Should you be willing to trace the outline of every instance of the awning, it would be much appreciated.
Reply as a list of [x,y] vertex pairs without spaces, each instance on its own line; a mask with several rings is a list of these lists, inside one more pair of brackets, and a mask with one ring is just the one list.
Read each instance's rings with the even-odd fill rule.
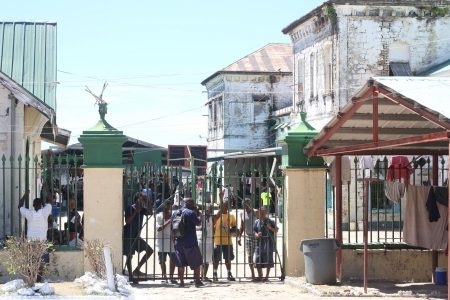
[[359,91],[323,129],[307,146],[305,150],[309,157],[314,156],[340,155],[345,154],[364,155],[393,154],[415,155],[448,154],[448,140],[450,128],[450,78],[440,77],[374,77]]
[[390,70],[394,76],[413,76],[413,74],[410,67],[409,62],[390,62],[389,64]]
[[235,152],[222,155],[221,156],[211,157],[208,158],[208,162],[212,162],[230,159],[248,158],[265,157],[270,157],[274,156],[281,155],[282,148],[280,147],[273,147],[275,148],[270,148],[251,151],[251,150],[247,151]]
[[54,144],[65,147],[67,146],[70,139],[71,133],[71,131],[57,127],[56,124],[51,124],[49,120],[44,126],[41,133],[41,139],[49,143]]

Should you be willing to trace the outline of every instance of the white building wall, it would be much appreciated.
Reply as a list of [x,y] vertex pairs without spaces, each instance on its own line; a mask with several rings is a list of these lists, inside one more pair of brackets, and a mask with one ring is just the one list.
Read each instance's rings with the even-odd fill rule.
[[[41,145],[40,134],[45,123],[48,119],[34,109],[30,107],[25,108],[22,102],[14,100],[11,100],[9,96],[11,92],[0,85],[0,239],[4,235],[18,234],[23,226],[23,220],[20,219],[19,212],[17,208],[18,202],[25,190],[25,169],[26,141],[29,140],[30,144],[30,166],[31,170],[29,175],[30,183],[29,187],[31,192],[30,200],[40,196],[35,194],[36,186],[40,181],[40,172],[35,173],[32,169],[34,164],[33,159],[35,155],[40,157],[41,149]],[[5,172],[3,177],[3,162],[1,159],[4,155],[6,159],[5,164]],[[22,155],[22,161],[19,167],[18,156]],[[14,159],[12,167],[10,160],[11,156]]]
[[[295,104],[304,101],[305,108],[308,113],[308,119],[315,128],[320,130],[329,120],[361,87],[371,76],[389,76],[389,61],[402,62],[409,62],[412,72],[416,74],[445,61],[450,58],[450,16],[438,17],[430,17],[428,9],[407,6],[334,5],[337,16],[335,24],[325,15],[312,17],[293,29],[290,34],[294,44],[294,70]],[[332,66],[331,70],[326,66],[331,60]],[[331,78],[331,92],[327,79]],[[311,66],[311,57],[315,58]],[[326,74],[331,71],[332,75]]]
[[[261,149],[275,146],[275,133],[268,130],[271,125],[269,121],[272,115],[272,111],[292,106],[292,76],[288,75],[242,74],[225,74],[218,75],[219,79],[212,79],[210,83],[206,84],[210,97],[208,104],[209,109],[208,118],[208,148],[213,149],[227,149],[231,152],[247,149]],[[224,153],[212,152],[210,158]],[[218,107],[221,112],[214,112]],[[220,125],[220,129],[213,128]]]
[[[334,6],[337,16],[335,24],[324,14],[312,17],[293,29],[290,33],[294,46],[294,101],[297,105],[302,102],[308,114],[308,120],[317,130],[321,130],[340,107],[344,106],[369,78],[375,76],[389,76],[389,62],[409,62],[412,73],[417,74],[450,59],[450,16],[430,16],[429,9],[410,6],[337,5],[336,5]],[[356,192],[353,183],[349,192],[345,185],[343,189],[343,220],[353,222],[362,220],[362,190],[360,186]],[[327,64],[330,58],[332,63],[332,94],[328,90],[326,80]],[[399,218],[398,214],[386,216],[388,221]],[[331,58],[323,54],[331,48]],[[311,53],[316,60],[311,67]],[[352,165],[354,157],[351,157]]]

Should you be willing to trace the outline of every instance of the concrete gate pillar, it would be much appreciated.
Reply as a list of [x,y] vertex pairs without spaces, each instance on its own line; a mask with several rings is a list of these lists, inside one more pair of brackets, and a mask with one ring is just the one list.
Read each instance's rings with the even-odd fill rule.
[[304,276],[305,272],[303,253],[300,250],[300,243],[302,239],[323,238],[325,231],[325,170],[316,168],[285,168],[286,180],[285,184],[287,193],[287,197],[285,205],[286,215],[285,223],[286,255],[286,276]]
[[[84,231],[85,241],[99,239],[111,247],[113,265],[115,273],[121,273],[122,265],[122,248],[123,208],[122,185],[123,177],[122,154],[122,146],[126,139],[122,131],[119,131],[106,122],[105,117],[107,110],[107,104],[102,102],[99,106],[100,119],[96,125],[92,128],[83,132],[79,139],[84,148],[83,165],[84,172],[83,187],[84,209]],[[84,264],[84,268],[86,272],[91,269],[89,263],[85,257]]]
[[301,123],[278,141],[283,146],[283,166],[286,177],[285,187],[286,191],[286,200],[284,205],[286,250],[285,263],[287,276],[304,276],[305,272],[303,252],[302,254],[300,250],[300,243],[302,239],[323,238],[325,234],[325,218],[326,176],[323,159],[319,158],[315,158],[309,159],[304,153],[304,148],[308,143],[318,132],[306,121],[306,112],[300,112]]

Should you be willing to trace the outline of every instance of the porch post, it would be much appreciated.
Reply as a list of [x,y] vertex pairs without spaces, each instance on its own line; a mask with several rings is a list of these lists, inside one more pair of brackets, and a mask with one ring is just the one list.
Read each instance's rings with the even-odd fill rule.
[[[447,292],[449,296],[450,294],[450,275],[449,277],[447,273]],[[449,159],[447,163],[448,165],[448,171],[447,178],[450,178],[450,161]],[[447,262],[447,270],[450,270],[450,259],[448,259]],[[450,241],[450,230],[448,230],[448,241]],[[450,139],[449,141],[449,152],[448,154],[450,158]],[[448,218],[448,227],[450,224],[450,215]],[[450,204],[448,207],[448,213],[450,213]],[[449,197],[450,195],[450,188],[449,190]]]
[[[434,186],[438,186],[438,155],[434,154],[432,158],[432,185]],[[438,264],[438,251],[434,250],[432,252],[432,263],[431,261],[432,269],[432,283],[435,283],[436,278],[435,277],[435,270]]]
[[[85,241],[91,241],[97,239],[108,245],[111,249],[113,266],[116,273],[121,273],[123,256],[122,255],[123,203],[122,191],[123,185],[122,146],[126,139],[122,132],[117,130],[107,123],[104,117],[106,113],[106,103],[101,103],[99,107],[100,116],[101,120],[92,128],[83,132],[79,139],[84,148],[83,164],[84,174],[84,184],[83,188],[84,202],[84,231]],[[85,257],[84,266],[85,271],[92,269]]]
[[338,154],[335,158],[336,178],[336,209],[336,238],[338,241],[339,246],[337,250],[336,259],[336,275],[339,281],[341,281],[342,269],[342,175],[341,177],[342,171],[342,156]]

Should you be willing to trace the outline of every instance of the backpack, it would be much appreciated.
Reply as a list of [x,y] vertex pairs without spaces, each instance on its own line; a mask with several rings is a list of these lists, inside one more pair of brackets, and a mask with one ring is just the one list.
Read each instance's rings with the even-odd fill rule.
[[184,237],[185,233],[185,226],[183,213],[181,209],[174,215],[172,222],[172,235],[175,239],[176,238]]

